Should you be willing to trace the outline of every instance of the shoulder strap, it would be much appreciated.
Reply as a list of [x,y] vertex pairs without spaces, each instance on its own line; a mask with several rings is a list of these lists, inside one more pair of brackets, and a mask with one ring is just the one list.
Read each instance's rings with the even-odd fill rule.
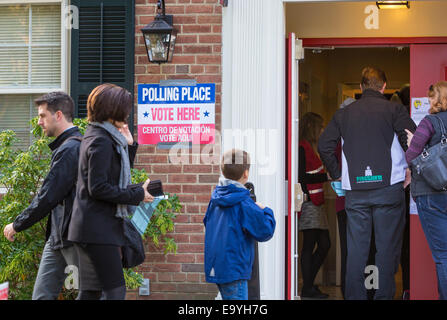
[[435,117],[438,121],[440,126],[442,138],[446,138],[446,129],[444,123],[440,117],[434,114],[431,116]]

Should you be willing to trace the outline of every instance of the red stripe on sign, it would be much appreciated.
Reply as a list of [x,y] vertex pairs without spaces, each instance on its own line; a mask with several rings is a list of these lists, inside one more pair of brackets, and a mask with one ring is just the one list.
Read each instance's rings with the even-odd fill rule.
[[215,144],[215,124],[208,124],[192,125],[188,124],[184,125],[174,124],[176,125],[138,125],[138,143],[144,145],[163,143],[171,143],[190,142],[194,144]]

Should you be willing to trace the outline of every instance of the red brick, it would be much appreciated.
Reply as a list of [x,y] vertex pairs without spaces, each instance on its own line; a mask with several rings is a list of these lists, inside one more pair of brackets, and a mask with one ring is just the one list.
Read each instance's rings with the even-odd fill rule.
[[172,254],[168,254],[167,257],[167,262],[174,263],[193,263],[195,262],[195,258],[194,254],[190,254],[186,253],[182,254],[178,253],[174,255]]
[[169,183],[196,183],[197,181],[197,176],[195,175],[181,174],[183,175],[174,175],[172,174],[168,176],[168,179]]
[[202,253],[204,250],[204,244],[202,243],[200,244],[178,244],[177,252],[180,253]]
[[168,283],[152,283],[151,286],[151,291],[158,292],[156,291],[165,292],[174,291],[174,293],[177,289],[177,285],[176,284]]
[[221,15],[205,15],[203,16],[198,16],[197,19],[197,23],[200,24],[220,24],[222,23],[222,19]]
[[183,5],[170,5],[166,4],[166,13],[174,15],[174,22],[177,23],[175,20],[175,14],[181,14],[185,13],[185,6]]
[[139,160],[137,160],[139,164],[143,164],[148,163],[146,164],[161,163],[168,163],[168,157],[165,155],[138,155],[137,158]]
[[190,45],[185,45],[183,49],[184,54],[185,53],[192,54],[199,53],[203,54],[212,53],[213,49],[212,46],[208,46]]
[[137,78],[137,83],[142,84],[148,83],[146,84],[155,83],[159,83],[162,78],[162,76],[160,75],[138,75]]
[[158,276],[158,282],[170,282],[172,281],[173,273],[167,272],[163,273],[159,273]]
[[219,55],[198,55],[197,58],[197,63],[200,64],[221,64],[221,56]]
[[157,173],[181,173],[182,169],[182,166],[180,165],[153,165],[152,168],[152,172]]
[[165,184],[164,187],[164,191],[168,193],[181,193],[181,187],[182,186],[178,185]]
[[[220,66],[214,65],[206,65],[205,68],[205,73],[210,74],[220,74]],[[217,98],[217,95],[216,96]]]
[[175,64],[194,64],[196,60],[196,57],[193,55],[177,55],[176,56],[175,51],[172,59],[172,63]]
[[198,75],[196,78],[199,83],[211,83],[220,82],[221,80],[221,75]]
[[200,281],[200,274],[198,273],[188,273],[187,276],[187,281],[190,282],[195,282],[199,283]]
[[199,212],[200,206],[196,205],[187,205],[186,210],[187,213],[195,213]]
[[195,195],[195,201],[198,203],[209,203],[211,196],[211,194],[207,195]]
[[171,237],[177,244],[180,243],[189,243],[189,234],[185,234],[175,233],[171,235]]
[[211,25],[183,25],[182,28],[182,33],[210,33],[211,31]]
[[212,171],[212,166],[210,165],[186,165],[183,167],[184,173],[211,173]]
[[[176,40],[176,44],[188,44],[197,43],[197,35],[182,34],[178,35],[178,36]],[[176,47],[174,52],[175,53],[176,51]]]
[[187,279],[186,273],[175,273],[173,276],[173,281],[178,282],[182,282],[186,281],[186,277]]
[[214,11],[214,6],[212,5],[191,5],[186,7],[186,13],[213,13]]
[[191,66],[191,73],[195,74],[199,74],[204,72],[204,66],[198,65],[195,65]]
[[192,215],[190,218],[190,222],[193,223],[199,223],[203,222],[204,216],[205,215]]
[[176,24],[182,24],[180,25],[189,24],[196,24],[197,22],[197,16],[195,15],[179,15],[174,17],[174,20]]
[[204,263],[204,254],[196,254],[195,257],[195,262],[198,263]]
[[215,184],[217,183],[219,179],[219,175],[199,175],[199,183],[210,183]]
[[203,244],[205,239],[204,240],[205,235],[203,234],[201,235],[190,235],[190,243],[192,243]]
[[182,188],[182,192],[185,193],[195,193],[193,194],[202,193],[207,193],[207,194],[212,192],[212,186],[208,185],[183,185]]
[[147,254],[146,257],[145,261],[148,262],[165,262],[166,260],[166,258],[164,254],[158,254],[150,253],[152,254]]
[[176,233],[201,233],[204,231],[204,227],[203,224],[176,224],[174,227]]
[[193,203],[195,199],[194,200],[194,195],[189,195],[179,194],[178,196],[181,203]]
[[181,268],[181,265],[179,264],[170,264],[164,263],[166,264],[153,264],[149,266],[149,269],[153,272],[164,272],[168,271],[173,272],[180,272]]

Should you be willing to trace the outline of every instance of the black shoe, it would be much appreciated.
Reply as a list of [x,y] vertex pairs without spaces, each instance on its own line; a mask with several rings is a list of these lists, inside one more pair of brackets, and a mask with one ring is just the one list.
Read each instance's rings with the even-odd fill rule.
[[322,293],[319,289],[314,286],[311,290],[307,291],[308,290],[303,290],[301,293],[301,297],[305,298],[322,299],[326,299],[330,296],[329,295]]

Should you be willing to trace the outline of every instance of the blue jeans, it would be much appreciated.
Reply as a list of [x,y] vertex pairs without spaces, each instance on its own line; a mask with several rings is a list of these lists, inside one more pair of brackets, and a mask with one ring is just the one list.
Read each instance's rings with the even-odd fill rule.
[[436,266],[438,285],[439,299],[443,300],[447,300],[447,195],[443,194],[434,194],[415,197],[415,201],[417,205],[420,221],[434,260]]
[[248,281],[246,280],[237,280],[232,282],[223,284],[217,284],[223,300],[248,300]]

